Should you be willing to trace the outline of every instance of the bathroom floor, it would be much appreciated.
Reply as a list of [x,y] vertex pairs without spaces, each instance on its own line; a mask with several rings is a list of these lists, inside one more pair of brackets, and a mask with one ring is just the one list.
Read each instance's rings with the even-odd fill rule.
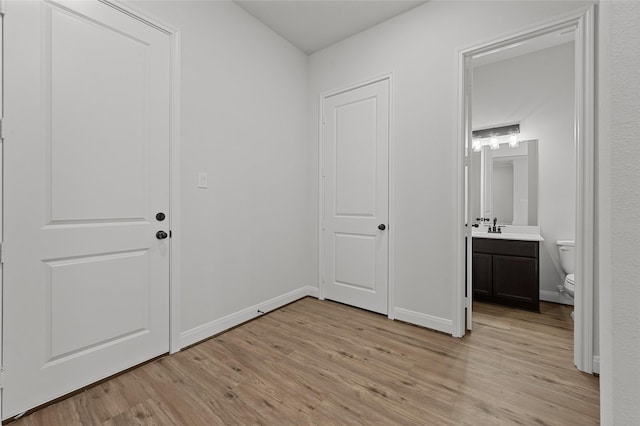
[[[521,310],[508,307],[478,302],[473,303],[473,330],[469,335],[472,341],[482,341],[484,345],[490,345],[490,349],[495,357],[494,366],[502,379],[498,381],[507,389],[508,399],[518,399],[517,406],[532,409],[546,422],[550,420],[548,415],[555,412],[558,417],[549,424],[598,424],[599,416],[599,377],[578,371],[573,364],[573,322],[571,316],[574,306],[545,302],[540,302],[540,313]],[[534,419],[528,418],[524,423],[529,424]]]
[[566,337],[573,344],[573,329],[574,325],[571,314],[574,309],[573,306],[540,301],[540,313],[526,311],[509,307],[479,302],[474,302],[473,309],[473,320],[474,324],[487,325],[492,324],[496,326],[513,328],[514,326],[518,327],[522,327],[524,322],[528,324],[527,328],[531,327],[537,329],[536,325],[540,325],[549,326],[569,331]]

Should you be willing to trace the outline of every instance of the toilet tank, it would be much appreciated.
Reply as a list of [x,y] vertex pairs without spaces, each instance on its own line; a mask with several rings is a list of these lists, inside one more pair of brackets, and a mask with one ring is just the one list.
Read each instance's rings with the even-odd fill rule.
[[556,242],[559,252],[560,263],[563,270],[566,274],[571,274],[575,273],[574,269],[575,255],[575,241],[571,240],[560,240]]

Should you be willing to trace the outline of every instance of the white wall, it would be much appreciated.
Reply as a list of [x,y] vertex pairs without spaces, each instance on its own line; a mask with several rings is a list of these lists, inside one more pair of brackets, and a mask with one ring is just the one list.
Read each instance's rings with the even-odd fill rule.
[[473,128],[482,128],[517,122],[521,125],[521,140],[538,139],[538,225],[545,240],[540,246],[540,296],[542,300],[572,303],[571,297],[560,297],[556,287],[563,284],[564,274],[560,265],[556,240],[575,239],[576,161],[574,135],[574,42],[554,47],[476,68],[473,73]]
[[599,53],[599,130],[598,164],[599,168],[599,215],[601,224],[599,238],[600,305],[601,367],[601,423],[606,426],[640,425],[640,284],[640,263],[637,258],[640,251],[640,122],[640,3],[632,1],[603,1],[600,10]]
[[435,0],[314,54],[310,58],[310,75],[312,139],[317,144],[318,100],[320,93],[390,72],[394,74],[395,129],[392,136],[395,149],[396,224],[389,232],[395,232],[396,243],[395,306],[436,320],[433,326],[453,320],[454,262],[455,257],[453,235],[459,225],[451,214],[455,201],[454,174],[458,160],[455,156],[455,112],[454,107],[457,72],[456,53],[458,49],[478,44],[582,6],[583,2],[479,2],[473,1],[439,2]]
[[[305,286],[316,285],[314,250],[316,188],[307,171],[314,166],[307,137],[308,125],[307,56],[231,2],[141,1],[136,6],[181,31],[182,45],[181,153],[182,181],[182,227],[181,328],[185,345],[220,330],[220,319]],[[208,172],[209,189],[197,189],[198,171]]]

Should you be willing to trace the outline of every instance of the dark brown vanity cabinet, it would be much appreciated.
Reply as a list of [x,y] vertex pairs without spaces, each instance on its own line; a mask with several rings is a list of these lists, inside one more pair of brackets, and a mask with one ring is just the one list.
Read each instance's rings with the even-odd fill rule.
[[535,311],[539,311],[539,241],[527,241],[499,239],[473,238],[472,278],[473,286],[473,296],[475,300],[484,301]]

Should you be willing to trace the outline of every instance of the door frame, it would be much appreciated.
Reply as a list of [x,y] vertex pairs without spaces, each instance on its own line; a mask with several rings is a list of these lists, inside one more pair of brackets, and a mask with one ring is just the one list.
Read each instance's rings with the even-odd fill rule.
[[590,5],[532,26],[459,50],[456,54],[457,80],[457,92],[455,96],[456,114],[457,118],[455,132],[457,142],[454,147],[456,166],[454,171],[456,224],[454,232],[455,261],[453,274],[455,285],[453,296],[453,335],[458,338],[465,335],[465,304],[472,302],[465,299],[465,277],[466,273],[464,244],[465,234],[465,201],[464,171],[467,142],[471,140],[471,82],[469,78],[469,65],[471,58],[476,55],[524,41],[547,33],[565,28],[575,28],[575,115],[574,130],[576,149],[576,273],[582,285],[575,290],[574,363],[579,370],[589,373],[593,373],[594,311],[594,282],[595,270],[594,257],[595,211],[595,125],[594,104],[595,82],[595,5]]
[[[180,196],[181,192],[180,181],[180,81],[181,68],[180,53],[181,48],[180,31],[139,9],[117,0],[97,0],[162,32],[170,37],[171,52],[170,61],[171,84],[170,93],[170,203],[169,228],[172,232],[172,237],[169,241],[170,253],[169,299],[170,303],[170,331],[169,340],[170,354],[181,350],[179,337],[180,331],[180,248],[181,235],[180,228],[180,217],[181,213]],[[0,66],[0,117],[4,117],[4,78],[3,67]],[[2,291],[0,291],[0,354],[3,354],[2,340],[2,307],[4,302],[1,298]],[[4,0],[0,0],[0,30],[3,29],[5,16]],[[5,40],[2,32],[0,32],[0,65],[4,60],[4,46]],[[4,219],[4,202],[0,212],[0,241],[2,241]],[[0,174],[0,199],[4,200],[2,180],[3,173]],[[0,155],[0,173],[4,169],[4,157],[1,150]],[[3,285],[3,279],[2,274],[3,266],[0,260],[0,290]],[[3,415],[2,398],[0,398],[0,419]],[[4,384],[0,377],[0,391]],[[0,372],[1,376],[4,365],[3,363]],[[0,143],[5,144],[3,139]]]
[[394,86],[393,71],[382,75],[342,86],[336,89],[321,92],[319,96],[318,125],[318,257],[318,286],[319,290],[318,297],[321,301],[325,299],[324,255],[323,231],[324,215],[324,195],[325,191],[324,182],[324,109],[326,98],[345,92],[382,81],[389,80],[389,122],[388,177],[389,190],[388,199],[388,271],[387,281],[388,285],[387,304],[387,318],[395,319],[395,233],[395,165],[394,120]]
[[[4,241],[4,150],[4,134],[0,134],[0,198],[2,206],[0,209],[0,244],[0,374],[1,378],[0,383],[0,420],[2,419],[3,411],[4,371],[3,340],[4,342],[3,325],[4,318],[3,311],[3,307],[4,301],[2,295],[4,294],[3,287],[3,275],[2,244]],[[5,7],[4,0],[0,0],[0,119],[3,123],[0,127],[0,132],[3,133],[5,129],[1,129],[4,125],[4,45],[5,41],[4,34],[4,25]]]

